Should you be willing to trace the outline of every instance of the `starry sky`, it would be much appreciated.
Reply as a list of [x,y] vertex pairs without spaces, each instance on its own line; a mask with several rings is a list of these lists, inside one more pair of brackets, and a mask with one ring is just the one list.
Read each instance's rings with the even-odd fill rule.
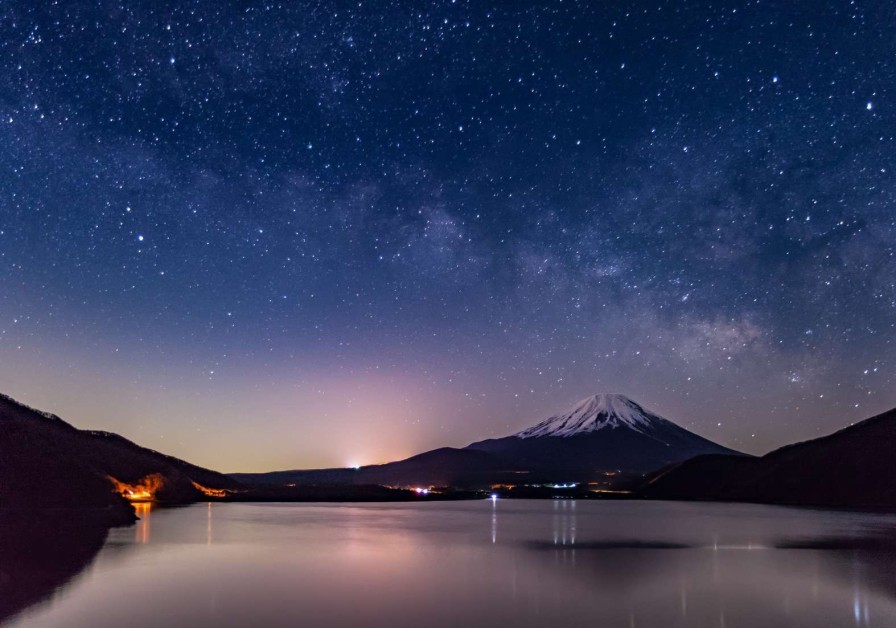
[[754,453],[819,435],[896,406],[896,59],[892,54],[896,7],[893,2],[573,2],[252,2],[3,2],[0,13],[0,391],[85,427],[112,430],[148,446],[227,472],[375,463],[518,431],[594,392],[621,392],[673,421],[725,445]]

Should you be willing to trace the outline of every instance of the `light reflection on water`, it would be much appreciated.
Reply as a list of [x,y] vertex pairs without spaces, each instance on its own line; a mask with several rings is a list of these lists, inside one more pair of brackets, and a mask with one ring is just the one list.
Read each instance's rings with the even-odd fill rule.
[[139,502],[132,504],[139,521],[134,525],[135,538],[135,542],[139,544],[145,544],[149,542],[151,537],[151,513],[153,505],[148,502]]
[[51,601],[33,608],[13,620],[15,626],[388,626],[715,626],[896,626],[896,517],[744,505],[623,502],[488,500],[421,504],[202,504],[176,509],[147,508],[136,528],[115,529],[91,566]]
[[207,514],[206,537],[206,545],[211,545],[213,537],[213,505],[210,501],[207,505]]

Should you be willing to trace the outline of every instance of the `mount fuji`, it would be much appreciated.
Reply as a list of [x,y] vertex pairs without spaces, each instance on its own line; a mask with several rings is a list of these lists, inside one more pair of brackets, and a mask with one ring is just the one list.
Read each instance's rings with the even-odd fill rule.
[[525,470],[534,480],[545,481],[567,480],[585,482],[605,481],[609,477],[637,476],[673,463],[707,453],[735,455],[739,453],[699,436],[648,410],[624,395],[604,394],[584,398],[567,411],[550,417],[532,427],[507,437],[486,440],[471,444],[466,448],[488,453]]
[[603,394],[585,398],[566,411],[548,418],[529,428],[506,437],[475,442],[463,448],[439,448],[401,461],[352,469],[295,470],[260,474],[234,474],[234,479],[253,484],[305,483],[310,484],[379,484],[397,486],[431,486],[481,487],[496,483],[527,484],[554,482],[590,482],[608,487],[702,454],[743,455],[697,435],[650,411],[623,395]]
[[639,405],[623,395],[615,394],[593,395],[580,401],[567,412],[550,417],[536,425],[513,435],[519,438],[566,437],[595,432],[604,429],[628,428],[643,433],[649,432],[653,426],[677,427],[670,421],[646,411]]

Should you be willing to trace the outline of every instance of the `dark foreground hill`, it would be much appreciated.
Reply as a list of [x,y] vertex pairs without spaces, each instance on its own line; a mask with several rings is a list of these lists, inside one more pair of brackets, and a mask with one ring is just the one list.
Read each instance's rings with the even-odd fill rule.
[[668,465],[702,454],[740,455],[733,451],[697,435],[649,411],[623,395],[596,395],[582,400],[569,410],[548,418],[531,428],[503,438],[480,441],[461,449],[439,448],[401,461],[352,469],[299,470],[257,474],[234,474],[233,477],[246,484],[380,484],[405,487],[450,486],[480,488],[495,484],[528,484],[558,482],[596,483],[605,486],[616,486]]
[[645,497],[660,499],[733,501],[852,508],[896,508],[896,408],[824,437],[784,447],[759,458],[700,456],[665,469],[652,478],[640,493]]
[[239,483],[228,476],[192,465],[183,461],[140,446],[120,436],[105,432],[79,430],[55,416],[32,409],[0,394],[0,509],[53,509],[103,510],[109,513],[110,521],[117,523],[133,520],[133,511],[123,497],[173,503],[184,503],[200,499],[208,492],[216,493],[239,488]]

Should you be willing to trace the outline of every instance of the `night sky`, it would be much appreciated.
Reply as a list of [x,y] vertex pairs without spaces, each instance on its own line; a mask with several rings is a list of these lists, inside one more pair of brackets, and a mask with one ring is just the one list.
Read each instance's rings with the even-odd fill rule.
[[896,406],[896,5],[891,2],[372,2],[3,2],[0,15],[0,391],[85,427],[113,430],[148,446],[227,472],[374,463],[517,431],[596,392],[618,392],[718,443],[755,453],[825,433]]

